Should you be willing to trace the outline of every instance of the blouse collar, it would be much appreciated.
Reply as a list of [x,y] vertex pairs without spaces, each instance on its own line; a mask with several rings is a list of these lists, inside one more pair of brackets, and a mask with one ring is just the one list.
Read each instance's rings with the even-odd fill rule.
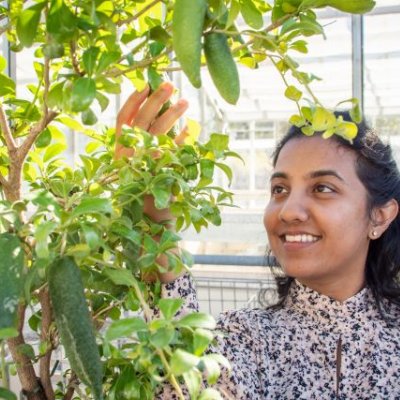
[[362,320],[379,317],[379,311],[374,298],[370,289],[366,287],[356,294],[343,302],[338,301],[320,293],[306,286],[295,280],[290,289],[289,294],[284,305],[299,312],[304,316],[307,315],[322,322],[327,322],[331,323],[335,321],[351,321]]

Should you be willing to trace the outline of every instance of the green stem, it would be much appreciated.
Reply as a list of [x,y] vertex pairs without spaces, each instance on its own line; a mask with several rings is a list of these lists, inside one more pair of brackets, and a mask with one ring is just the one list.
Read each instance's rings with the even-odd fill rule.
[[0,358],[2,382],[4,388],[9,389],[10,387],[9,381],[8,378],[8,373],[7,369],[5,355],[6,357],[5,350],[5,343],[3,340],[0,345]]
[[[276,62],[271,58],[270,57],[271,62],[272,62],[276,69],[279,73],[280,74],[283,81],[287,88],[288,87],[290,86],[286,79],[285,75],[284,74],[278,67]],[[298,101],[295,101],[297,107],[300,114],[301,116],[301,109],[300,105]]]
[[[178,382],[175,377],[171,372],[171,369],[168,362],[162,349],[156,348],[156,352],[159,356],[167,373],[169,381],[174,388],[180,400],[184,400],[184,396]],[[145,300],[139,287],[136,281],[133,286],[137,297],[142,307],[146,320],[151,320],[152,313],[150,308]]]

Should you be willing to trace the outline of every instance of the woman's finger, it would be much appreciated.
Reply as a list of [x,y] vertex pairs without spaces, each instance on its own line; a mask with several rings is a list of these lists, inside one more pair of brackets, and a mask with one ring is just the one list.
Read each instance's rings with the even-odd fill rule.
[[148,84],[142,91],[138,92],[134,92],[126,101],[120,110],[117,116],[117,122],[116,120],[117,127],[121,128],[123,124],[131,125],[135,117],[143,103],[148,96],[149,88]]
[[180,99],[177,103],[173,105],[160,116],[156,119],[150,127],[149,132],[156,135],[165,134],[173,127],[188,108],[188,103],[185,99]]
[[149,96],[147,100],[142,106],[137,113],[132,123],[133,125],[142,129],[148,131],[151,125],[156,118],[163,105],[167,102],[172,95],[174,90],[174,86],[168,82],[163,82],[155,92]]
[[185,125],[181,132],[175,138],[175,143],[178,145],[182,145],[187,137],[189,136],[189,132],[188,127],[189,126]]

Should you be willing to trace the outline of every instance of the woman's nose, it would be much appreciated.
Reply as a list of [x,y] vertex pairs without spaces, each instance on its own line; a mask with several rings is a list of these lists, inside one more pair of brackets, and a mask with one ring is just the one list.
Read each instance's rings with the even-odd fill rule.
[[279,217],[282,222],[289,223],[293,223],[304,222],[308,220],[309,216],[309,212],[307,202],[303,195],[298,194],[290,193],[285,200],[281,207],[279,213]]

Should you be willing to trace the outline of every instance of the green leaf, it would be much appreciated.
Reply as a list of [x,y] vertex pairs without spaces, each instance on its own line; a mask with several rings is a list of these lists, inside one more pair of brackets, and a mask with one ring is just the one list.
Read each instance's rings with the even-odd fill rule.
[[10,95],[14,96],[15,94],[16,85],[14,81],[6,75],[2,73],[0,73],[0,97],[8,95]]
[[92,250],[97,248],[99,245],[101,241],[100,235],[97,229],[94,227],[88,224],[82,224],[81,227],[87,244]]
[[93,74],[95,67],[96,63],[100,50],[98,47],[93,46],[85,50],[85,51],[82,56],[82,60],[84,65],[84,67],[88,75],[90,76]]
[[9,400],[17,400],[17,398],[16,394],[15,394],[9,390],[3,387],[0,387],[0,399]]
[[129,240],[133,243],[140,245],[141,241],[141,235],[138,231],[128,227],[120,223],[116,222],[115,222],[110,226],[110,231],[124,238]]
[[120,53],[115,51],[110,51],[112,52],[106,52],[101,54],[98,62],[96,70],[96,74],[99,75],[103,72],[112,64],[117,62],[120,58]]
[[142,318],[136,317],[130,317],[132,318],[127,318],[113,322],[109,327],[106,332],[105,336],[106,340],[111,341],[123,337],[129,337],[135,332],[148,330],[147,324]]
[[90,109],[92,108],[88,108],[88,109],[82,112],[81,117],[82,123],[90,126],[96,124],[98,120],[96,114]]
[[73,38],[76,29],[77,19],[68,6],[64,2],[63,0],[51,0],[51,3],[46,22],[47,32],[51,34],[56,41],[60,42],[67,41]]
[[316,131],[324,131],[326,130],[334,127],[336,123],[336,119],[335,115],[331,112],[321,107],[316,107],[316,108],[313,113],[312,122],[312,128]]
[[290,44],[289,48],[305,54],[308,53],[307,42],[303,40],[299,40]]
[[201,329],[203,328],[200,328],[196,329],[193,335],[193,346],[194,354],[200,357],[203,353],[208,347],[213,339],[213,334],[209,330]]
[[203,363],[207,372],[207,382],[211,385],[215,384],[217,381],[219,377],[221,372],[220,367],[217,361],[216,360],[205,355],[202,359],[202,363]]
[[285,97],[286,97],[291,100],[296,101],[296,102],[300,100],[302,96],[302,92],[292,85],[291,85],[287,87],[284,93]]
[[254,29],[261,29],[263,26],[263,18],[262,13],[258,10],[253,1],[254,0],[241,0],[241,13],[245,21],[248,25]]
[[57,117],[57,121],[61,123],[67,127],[75,131],[79,132],[83,132],[86,130],[85,129],[78,121],[73,119],[73,118],[67,116]]
[[178,348],[172,355],[170,362],[171,372],[173,374],[178,377],[192,368],[198,365],[200,358],[192,354]]
[[0,55],[0,72],[4,72],[3,71],[6,67],[7,66],[7,62],[5,58],[4,57]]
[[110,200],[103,198],[86,197],[81,200],[79,205],[75,207],[71,214],[72,217],[75,217],[86,214],[111,214],[113,210]]
[[292,115],[289,120],[289,123],[297,127],[302,127],[304,126],[306,122],[304,118],[299,115]]
[[239,1],[235,0],[231,0],[231,3],[229,9],[227,21],[225,25],[225,28],[228,29],[233,25],[240,11],[240,5]]
[[100,92],[98,90],[96,93],[96,99],[98,102],[100,106],[102,112],[108,107],[109,103],[109,98]]
[[357,125],[353,122],[343,121],[337,126],[335,131],[334,133],[350,141],[356,137],[358,130]]
[[177,326],[194,328],[215,329],[216,324],[215,320],[211,315],[204,313],[193,313],[184,316],[177,322]]
[[164,327],[157,329],[157,331],[150,337],[150,341],[155,347],[159,348],[163,348],[167,346],[171,343],[174,338],[175,334],[175,330],[174,328],[170,326],[171,327]]
[[197,399],[200,390],[202,378],[200,371],[196,370],[189,370],[189,371],[183,374],[183,376],[185,384],[188,389],[190,397],[194,399]]
[[211,388],[208,388],[203,391],[198,399],[199,400],[223,400],[223,399],[220,393],[216,390]]
[[2,233],[0,236],[0,321],[0,339],[12,337],[18,335],[17,326],[17,312],[19,301],[23,291],[24,279],[23,273],[24,263],[24,252],[20,241],[18,237],[9,233]]
[[215,164],[214,161],[207,159],[201,159],[200,162],[201,179],[202,178],[209,179],[212,183],[212,179],[214,174],[214,168]]
[[171,199],[171,193],[170,189],[162,185],[157,185],[157,186],[152,187],[151,192],[154,197],[155,203],[155,207],[158,209],[162,209],[167,208]]
[[165,298],[159,300],[158,305],[159,308],[161,312],[165,319],[169,320],[173,318],[177,312],[181,307],[183,303],[183,299]]
[[40,20],[42,10],[46,4],[46,2],[36,4],[22,11],[17,21],[16,28],[17,35],[22,45],[29,48],[33,44]]
[[47,259],[49,256],[49,251],[48,247],[50,234],[54,232],[58,225],[55,221],[43,221],[36,227],[34,237],[35,235],[35,249],[37,257]]
[[224,134],[212,133],[209,140],[206,145],[207,149],[219,151],[223,151],[228,149],[229,141],[229,136]]
[[64,83],[66,82],[59,82],[51,86],[48,97],[48,103],[49,107],[54,108],[62,108],[63,98],[63,93]]
[[49,128],[46,128],[38,137],[35,142],[36,147],[39,148],[44,148],[50,145],[52,139],[52,135],[51,132]]
[[136,284],[136,280],[133,276],[131,271],[124,269],[120,269],[104,268],[104,273],[114,284],[118,285],[129,286],[133,286]]
[[48,146],[44,154],[43,159],[44,162],[47,162],[54,158],[60,154],[66,149],[66,145],[65,145],[61,143],[55,143],[49,146]]
[[229,182],[227,183],[230,185],[231,185],[233,176],[232,170],[228,165],[221,163],[215,163],[215,165],[223,171],[227,177]]
[[93,101],[96,96],[96,85],[95,81],[91,78],[85,77],[81,77],[76,80],[73,84],[71,94],[70,105],[73,112],[85,111],[90,105]]

